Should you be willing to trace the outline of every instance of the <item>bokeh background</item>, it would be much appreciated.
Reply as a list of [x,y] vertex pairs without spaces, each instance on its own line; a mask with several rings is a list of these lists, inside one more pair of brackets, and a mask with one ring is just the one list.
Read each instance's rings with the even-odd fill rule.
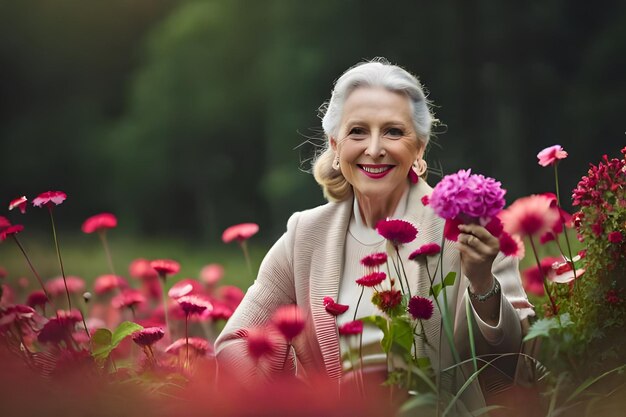
[[[5,209],[11,199],[24,194],[31,198],[46,190],[64,190],[69,198],[55,213],[68,252],[85,251],[74,259],[76,273],[87,273],[94,264],[105,266],[102,255],[90,246],[98,241],[80,235],[80,225],[86,217],[105,210],[117,214],[121,226],[112,235],[119,265],[136,256],[192,257],[194,267],[228,258],[219,248],[221,232],[230,224],[251,221],[261,225],[254,252],[257,264],[268,246],[282,233],[290,213],[323,203],[322,193],[307,170],[316,145],[323,141],[317,109],[329,97],[333,81],[347,68],[364,59],[383,56],[418,75],[427,88],[441,125],[428,154],[431,186],[441,175],[465,168],[499,179],[508,191],[508,202],[527,194],[554,190],[552,172],[535,164],[538,150],[559,143],[571,154],[560,166],[562,194],[566,198],[588,167],[606,153],[616,157],[626,142],[626,1],[563,1],[498,2],[483,0],[406,1],[322,0],[311,2],[284,0],[0,0],[0,180],[1,214],[28,228],[21,234],[52,272],[55,260],[46,212],[31,208],[25,217]],[[0,264],[11,264],[20,252],[0,245]]]

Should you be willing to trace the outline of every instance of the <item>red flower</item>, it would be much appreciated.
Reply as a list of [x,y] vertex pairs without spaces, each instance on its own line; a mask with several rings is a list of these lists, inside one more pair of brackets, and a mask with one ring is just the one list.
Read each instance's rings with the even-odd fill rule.
[[416,228],[409,222],[398,219],[385,219],[378,222],[376,226],[376,229],[379,234],[389,241],[396,247],[406,243],[412,242],[415,239],[418,232]]
[[505,256],[512,256],[518,258],[523,258],[525,254],[525,248],[523,243],[519,236],[515,235],[511,235],[503,231],[499,238],[499,242],[500,250]]
[[82,225],[82,231],[88,234],[106,229],[116,228],[117,224],[117,218],[113,214],[109,213],[102,213],[93,216],[86,219]]
[[376,267],[385,264],[387,261],[387,254],[383,252],[377,252],[379,253],[374,253],[366,256],[360,260],[361,264],[367,267]]
[[267,330],[263,328],[254,328],[246,330],[247,336],[246,340],[247,342],[248,351],[253,358],[257,360],[264,356],[272,355],[276,350],[276,344],[268,337]]
[[118,309],[127,308],[133,308],[140,304],[146,303],[146,298],[139,290],[133,289],[125,289],[119,294],[112,298],[111,303],[113,307]]
[[323,304],[327,312],[334,316],[337,316],[346,312],[349,308],[349,307],[350,306],[337,303],[330,297],[324,297],[323,302]]
[[200,278],[205,284],[210,285],[214,285],[220,280],[221,280],[224,274],[224,269],[222,265],[218,264],[208,264],[202,268],[200,274]]
[[378,285],[386,279],[386,274],[383,272],[374,272],[357,279],[356,282],[357,284],[366,287],[373,287]]
[[82,320],[82,315],[77,310],[67,311],[61,310],[57,312],[57,316],[49,320],[42,328],[37,338],[40,343],[59,343],[62,341],[66,341],[70,338],[76,323]]
[[111,274],[105,274],[107,275],[102,275],[96,278],[94,285],[94,289],[95,293],[101,295],[105,293],[110,292],[116,289],[122,289],[128,287],[128,284],[124,278],[120,276]]
[[162,328],[158,327],[149,327],[141,330],[137,331],[132,334],[132,339],[137,345],[142,346],[150,346],[160,340],[165,334]]
[[34,200],[33,198],[32,204],[37,207],[41,207],[42,205],[47,207],[51,207],[54,205],[59,205],[68,197],[65,193],[61,191],[49,191],[39,194]]
[[486,226],[485,224],[485,229],[496,238],[500,237],[503,232],[503,226],[501,220],[497,217],[495,217],[491,219],[491,220]]
[[158,274],[155,269],[151,267],[149,260],[141,258],[139,258],[132,261],[129,267],[129,273],[132,277],[144,280],[146,280],[158,278]]
[[242,242],[248,239],[259,231],[259,227],[256,223],[243,223],[228,227],[222,234],[222,239],[224,243],[229,243],[235,240]]
[[371,301],[380,308],[383,312],[388,313],[399,305],[402,301],[402,295],[401,291],[397,290],[386,290],[375,293]]
[[500,213],[500,217],[505,231],[510,234],[517,234],[523,236],[543,235],[545,233],[552,230],[553,225],[559,220],[559,213],[551,207],[551,199],[543,195],[534,195],[517,199],[512,205]]
[[6,228],[11,226],[11,224],[9,220],[6,217],[0,216],[0,231],[1,231]]
[[200,285],[197,281],[188,278],[180,281],[173,285],[168,292],[168,296],[174,299],[177,299],[184,296],[195,294],[202,292],[202,289]]
[[441,252],[441,246],[436,243],[428,243],[421,246],[409,255],[409,260],[416,260],[416,258],[423,259],[429,256],[433,256]]
[[[580,278],[584,274],[585,270],[584,268],[580,268],[576,270],[576,275],[574,275],[573,269],[571,263],[560,259],[559,262],[553,263],[551,273],[548,274],[548,279],[553,282],[560,283],[569,283],[576,279]],[[575,256],[572,261],[577,262],[582,258],[579,256]]]
[[8,208],[9,210],[13,210],[15,207],[19,208],[22,214],[24,214],[26,210],[27,203],[28,199],[24,196],[22,196],[18,198],[11,201]]
[[408,307],[408,311],[413,318],[417,320],[427,320],[431,318],[433,314],[434,309],[432,301],[427,298],[422,297],[418,296],[414,296],[409,300]]
[[614,289],[610,289],[612,290],[608,290],[605,296],[605,300],[610,304],[614,304],[615,305],[620,304],[622,300],[618,291]]
[[623,241],[623,236],[621,232],[619,231],[613,231],[608,234],[608,241],[612,243],[619,243]]
[[444,225],[444,232],[443,232],[445,239],[453,241],[457,241],[460,233],[458,226],[464,223],[458,218],[453,219],[446,219]]
[[424,195],[421,199],[421,201],[424,206],[428,206],[430,202],[429,200],[429,196],[428,195]]
[[156,270],[159,275],[165,277],[163,276],[172,275],[178,273],[180,269],[180,264],[174,260],[164,259],[155,260],[150,262],[150,266],[155,270]]
[[49,301],[44,291],[40,290],[35,290],[28,295],[27,299],[26,304],[31,307],[41,306],[44,305],[49,302]]
[[210,352],[213,353],[213,348],[210,343],[206,340],[198,337],[189,337],[188,340],[185,338],[181,338],[177,340],[165,348],[165,352],[172,354],[178,354],[181,350],[186,348],[187,342],[188,341],[189,348],[193,350],[195,354],[200,356],[205,355]]
[[359,320],[354,320],[356,321],[351,321],[344,324],[338,327],[338,331],[340,335],[360,335],[363,331],[363,322]]
[[210,302],[199,297],[191,295],[192,296],[185,296],[181,297],[176,300],[180,306],[187,316],[192,315],[197,315],[201,314],[212,307]]
[[226,285],[220,287],[217,292],[217,296],[223,300],[226,304],[234,310],[239,305],[242,300],[244,296],[244,292],[239,288],[235,286],[230,285]]
[[[65,294],[65,284],[62,276],[59,276],[48,281],[45,285],[47,292],[52,296],[59,296]],[[85,288],[85,283],[83,279],[79,277],[75,276],[67,276],[66,279],[67,289],[69,293],[74,293],[78,294],[83,292]]]
[[0,229],[0,242],[6,240],[7,237],[14,235],[23,231],[24,227],[25,226],[19,225],[10,225],[4,229]]
[[287,341],[291,341],[303,331],[305,326],[305,322],[300,308],[296,305],[286,305],[278,308],[272,317],[272,322],[274,325],[287,340]]
[[538,161],[539,165],[545,167],[549,165],[553,165],[559,161],[557,160],[565,159],[569,154],[559,145],[555,145],[544,149],[537,154]]
[[225,303],[218,300],[213,300],[212,305],[213,303],[213,309],[210,315],[213,320],[227,320],[231,317],[233,313],[233,309]]

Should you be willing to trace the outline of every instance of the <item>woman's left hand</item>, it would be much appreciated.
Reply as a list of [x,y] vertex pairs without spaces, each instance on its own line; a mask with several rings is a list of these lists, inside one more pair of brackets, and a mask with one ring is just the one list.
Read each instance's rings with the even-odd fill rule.
[[491,271],[493,262],[499,251],[499,240],[483,227],[479,225],[473,224],[467,225],[463,224],[458,226],[461,232],[458,237],[459,249],[461,253],[461,262],[464,273],[470,281],[470,290],[474,293],[479,294],[483,294],[489,291],[493,285],[493,279]]

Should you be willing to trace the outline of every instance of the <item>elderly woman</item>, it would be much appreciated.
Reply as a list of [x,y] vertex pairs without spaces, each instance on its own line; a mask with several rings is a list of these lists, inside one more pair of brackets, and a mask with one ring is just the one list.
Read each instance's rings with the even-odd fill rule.
[[[341,345],[337,325],[350,320],[361,290],[354,281],[365,274],[359,262],[364,256],[377,252],[385,252],[386,242],[374,229],[378,221],[387,218],[403,219],[412,223],[419,231],[416,240],[399,249],[403,259],[422,244],[441,241],[443,222],[421,199],[433,190],[423,179],[426,169],[424,154],[434,120],[422,88],[417,79],[402,68],[380,60],[356,65],[345,72],[337,81],[323,116],[322,125],[327,138],[326,146],[314,162],[314,176],[323,189],[327,204],[292,215],[287,224],[287,231],[273,246],[263,261],[257,278],[216,342],[218,361],[247,379],[262,371],[248,355],[244,329],[260,326],[267,322],[278,307],[295,303],[305,312],[306,330],[292,342],[299,372],[323,372],[331,378],[340,380],[343,374],[342,355],[348,347]],[[515,262],[499,253],[499,241],[480,225],[461,225],[458,243],[446,245],[443,255],[444,272],[462,270],[463,274],[448,291],[448,308],[453,318],[455,345],[462,358],[467,358],[470,353],[465,303],[469,296],[474,323],[475,343],[478,354],[519,352],[521,340],[520,316],[512,305],[515,301],[526,300]],[[417,352],[429,356],[435,370],[446,368],[454,363],[445,337],[440,338],[441,318],[436,310],[435,316],[424,323],[428,344],[420,337],[415,338]],[[386,363],[380,345],[382,331],[366,326],[361,337],[366,366]],[[404,262],[411,293],[427,297],[430,283],[425,264]],[[350,307],[349,313],[335,318],[326,311],[323,301],[326,296]],[[371,301],[371,293],[362,297],[358,317],[379,313]],[[475,386],[464,395],[472,408],[482,404],[481,390]],[[284,361],[278,357],[268,369],[280,371]],[[438,356],[440,339],[443,345]]]

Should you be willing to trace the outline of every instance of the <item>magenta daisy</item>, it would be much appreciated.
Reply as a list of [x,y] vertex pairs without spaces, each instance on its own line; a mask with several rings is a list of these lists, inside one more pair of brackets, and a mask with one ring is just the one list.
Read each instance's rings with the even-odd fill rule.
[[387,261],[387,254],[383,252],[377,252],[379,253],[374,253],[366,256],[360,260],[361,264],[367,267],[376,267],[385,264]]
[[399,219],[385,219],[379,221],[376,226],[376,229],[379,234],[389,241],[396,247],[412,242],[415,239],[418,232],[415,226],[407,221]]
[[131,337],[134,342],[140,346],[151,346],[162,338],[165,334],[162,328],[158,327],[148,327],[133,333]]
[[363,331],[363,322],[359,320],[354,320],[356,321],[351,321],[344,324],[338,327],[338,331],[340,335],[348,336],[351,335],[360,335]]
[[13,210],[15,208],[19,208],[20,211],[23,215],[26,211],[27,201],[28,201],[26,197],[22,196],[18,198],[11,201],[8,208],[9,210]]
[[386,279],[386,274],[383,272],[374,272],[357,279],[356,282],[357,284],[366,287],[373,287],[378,285]]
[[286,305],[277,309],[272,318],[272,322],[275,326],[285,338],[287,341],[291,341],[303,331],[305,326],[305,321],[303,317],[301,309],[296,305]]
[[544,149],[537,154],[538,161],[539,165],[544,167],[556,164],[559,160],[564,159],[569,155],[560,145],[554,145]]
[[337,316],[346,312],[349,308],[349,307],[350,306],[337,303],[330,297],[324,297],[323,302],[323,304],[327,312],[334,316]]
[[416,260],[423,259],[428,256],[433,256],[441,252],[441,248],[439,244],[435,243],[428,243],[421,246],[409,255],[409,260]]
[[427,320],[431,318],[433,314],[434,309],[432,301],[427,298],[422,297],[418,296],[413,296],[409,301],[407,310],[412,317],[416,320]]

